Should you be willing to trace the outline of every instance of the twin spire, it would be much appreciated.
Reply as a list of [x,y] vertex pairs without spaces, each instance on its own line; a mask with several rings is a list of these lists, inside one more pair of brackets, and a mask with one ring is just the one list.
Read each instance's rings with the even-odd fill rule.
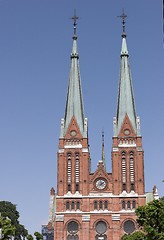
[[64,137],[66,133],[72,118],[73,117],[76,119],[80,132],[85,139],[87,136],[87,119],[85,119],[84,114],[84,110],[82,92],[79,62],[79,56],[77,46],[77,37],[76,30],[77,20],[78,18],[75,13],[73,18],[72,16],[72,18],[74,21],[73,45],[71,55],[71,62],[69,80],[68,87],[66,104],[65,115],[64,119],[62,119],[61,124],[61,136],[59,137],[63,138]]
[[[67,96],[65,113],[65,117],[61,121],[61,132],[60,137],[63,139],[67,131],[72,118],[74,117],[76,120],[80,131],[83,137],[87,139],[87,120],[84,116],[84,110],[82,92],[80,73],[79,60],[79,56],[77,46],[77,35],[76,31],[77,21],[78,18],[75,13],[72,18],[74,22],[73,47],[72,46],[70,72],[69,79]],[[125,18],[127,17],[124,13],[120,16],[122,19],[123,30],[122,37],[121,59],[120,68],[120,76],[118,96],[117,110],[116,117],[114,120],[114,136],[118,136],[119,133],[126,115],[128,116],[134,131],[139,136],[139,120],[136,116],[136,112],[135,107],[133,89],[132,84],[132,80],[130,70],[128,58],[129,57],[128,52],[126,40],[125,25]]]
[[125,23],[125,18],[128,16],[123,13],[121,14],[122,22],[123,29],[122,36],[122,42],[120,68],[120,78],[119,83],[118,98],[117,107],[116,118],[114,118],[114,136],[118,136],[120,132],[122,125],[126,115],[127,115],[130,121],[133,128],[135,134],[140,135],[139,123],[139,119],[136,115],[136,111],[135,106],[133,89],[130,69],[128,57],[129,57],[126,40]]

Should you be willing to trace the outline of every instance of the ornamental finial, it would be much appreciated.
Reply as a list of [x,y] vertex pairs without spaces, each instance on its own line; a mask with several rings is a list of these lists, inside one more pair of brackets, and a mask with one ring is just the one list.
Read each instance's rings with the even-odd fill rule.
[[76,9],[74,9],[74,16],[71,18],[74,22],[74,32],[73,39],[77,39],[76,31],[77,21],[79,19],[76,14]]
[[102,128],[102,159],[104,166],[105,170],[106,168],[105,156],[104,145],[104,131]]
[[119,16],[118,17],[122,18],[122,24],[123,30],[122,37],[126,37],[125,28],[125,22],[126,24],[125,20],[127,16],[124,12],[124,8],[122,11],[122,14]]

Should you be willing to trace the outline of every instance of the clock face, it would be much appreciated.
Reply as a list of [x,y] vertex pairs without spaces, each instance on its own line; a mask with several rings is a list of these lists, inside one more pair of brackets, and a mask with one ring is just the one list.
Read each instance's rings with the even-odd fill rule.
[[130,134],[130,130],[129,129],[125,129],[124,132],[125,135],[129,135]]
[[75,136],[77,135],[76,131],[74,130],[73,129],[70,133],[70,135],[74,137]]
[[96,182],[96,187],[101,190],[105,188],[106,186],[106,181],[105,180],[101,178],[102,179],[97,179]]

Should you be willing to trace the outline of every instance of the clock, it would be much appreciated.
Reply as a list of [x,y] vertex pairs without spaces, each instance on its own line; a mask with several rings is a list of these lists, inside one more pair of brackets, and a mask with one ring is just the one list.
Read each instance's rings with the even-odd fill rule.
[[129,135],[130,134],[130,130],[129,129],[125,129],[124,132],[125,135]]
[[70,133],[70,135],[74,137],[75,136],[77,135],[77,132],[74,130],[73,129]]
[[106,181],[102,178],[98,178],[100,179],[97,179],[95,184],[97,189],[101,190],[105,188],[106,186]]

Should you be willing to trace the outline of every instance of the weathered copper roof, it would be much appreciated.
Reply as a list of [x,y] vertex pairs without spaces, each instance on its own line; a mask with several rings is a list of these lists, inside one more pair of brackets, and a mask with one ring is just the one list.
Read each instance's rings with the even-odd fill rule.
[[65,135],[71,120],[74,115],[81,133],[83,137],[87,137],[87,130],[85,126],[86,124],[85,125],[84,111],[83,102],[82,91],[80,73],[79,60],[79,56],[77,46],[76,26],[75,24],[74,26],[73,45],[71,55],[71,62],[69,79],[66,104],[65,112],[65,116],[63,121],[63,125],[61,129],[61,137],[65,137],[63,136]]
[[114,135],[117,136],[119,133],[125,117],[127,113],[135,133],[138,135],[139,133],[139,120],[136,115],[136,114],[133,89],[130,69],[128,57],[129,57],[128,52],[126,40],[126,36],[125,32],[123,32],[122,37],[121,60],[120,65],[120,76],[119,85],[118,96],[117,111],[116,115],[114,131]]

